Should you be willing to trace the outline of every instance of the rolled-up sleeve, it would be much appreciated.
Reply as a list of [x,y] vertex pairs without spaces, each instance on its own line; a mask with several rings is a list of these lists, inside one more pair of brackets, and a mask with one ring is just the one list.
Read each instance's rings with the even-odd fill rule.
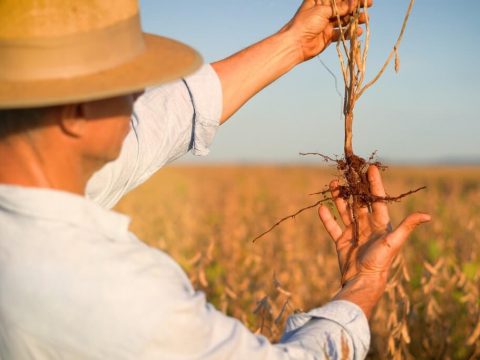
[[158,87],[149,89],[135,102],[131,123],[131,130],[125,140],[118,158],[105,166],[92,177],[88,183],[86,191],[88,197],[103,206],[109,208],[113,207],[123,195],[142,183],[163,166],[179,158],[191,150],[196,155],[207,155],[215,134],[219,125],[223,101],[220,81],[216,73],[210,65],[205,65],[194,74],[184,79]]
[[365,358],[369,349],[370,339],[370,332],[367,318],[361,309],[356,305],[347,301],[333,301],[320,308],[317,308],[307,313],[297,314],[290,317],[287,322],[285,333],[281,341],[286,347],[293,358],[303,358],[299,355],[307,353],[315,354],[320,354],[327,359],[353,359],[357,360]]

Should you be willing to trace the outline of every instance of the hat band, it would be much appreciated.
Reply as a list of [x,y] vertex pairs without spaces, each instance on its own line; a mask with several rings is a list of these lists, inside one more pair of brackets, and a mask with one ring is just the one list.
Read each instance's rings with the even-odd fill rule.
[[142,53],[145,49],[145,45],[138,14],[108,27],[71,35],[49,38],[17,39],[0,39],[0,80],[15,81],[26,81],[76,77],[100,72],[127,62]]

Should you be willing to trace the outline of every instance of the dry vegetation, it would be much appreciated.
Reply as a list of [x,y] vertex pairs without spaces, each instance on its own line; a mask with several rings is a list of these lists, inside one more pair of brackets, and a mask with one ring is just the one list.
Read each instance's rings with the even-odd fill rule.
[[[312,199],[306,194],[314,192],[337,174],[336,169],[315,167],[172,167],[164,170],[146,184],[125,198],[117,209],[133,217],[132,230],[149,244],[169,252],[185,269],[196,287],[206,292],[210,301],[223,311],[242,320],[253,331],[259,331],[274,341],[281,333],[286,316],[297,309],[308,309],[326,302],[338,290],[340,279],[337,261],[332,244],[322,227],[315,210],[311,210],[283,224],[254,245],[251,240],[284,214],[294,212]],[[414,188],[419,184],[426,185],[428,189],[391,207],[393,223],[397,224],[409,212],[415,209],[430,212],[434,218],[431,224],[420,228],[410,239],[397,265],[390,288],[377,310],[372,323],[373,336],[370,357],[375,359],[396,358],[429,359],[480,359],[480,168],[423,168],[393,168],[385,173],[386,188],[391,193],[398,193],[407,188]]]
[[[382,164],[374,161],[373,155],[367,160],[355,154],[353,146],[353,126],[356,105],[362,95],[380,79],[394,57],[395,57],[395,72],[400,71],[400,60],[399,49],[415,0],[409,0],[409,5],[405,15],[400,33],[384,64],[375,76],[370,81],[366,81],[367,62],[370,46],[371,27],[368,12],[368,0],[358,1],[352,15],[340,18],[337,0],[320,0],[323,5],[331,6],[336,17],[340,36],[336,47],[342,76],[344,84],[343,111],[345,128],[344,145],[344,155],[342,159],[333,159],[322,154],[317,154],[328,162],[336,163],[338,170],[342,173],[340,185],[338,186],[339,196],[347,202],[352,210],[353,240],[358,246],[359,232],[358,216],[360,208],[365,207],[371,208],[373,203],[381,201],[388,203],[394,202],[423,189],[419,188],[397,196],[380,197],[371,193],[367,175],[369,165],[374,164],[383,169]],[[362,40],[360,35],[364,25],[365,36]],[[348,254],[346,262],[346,267],[350,261]]]

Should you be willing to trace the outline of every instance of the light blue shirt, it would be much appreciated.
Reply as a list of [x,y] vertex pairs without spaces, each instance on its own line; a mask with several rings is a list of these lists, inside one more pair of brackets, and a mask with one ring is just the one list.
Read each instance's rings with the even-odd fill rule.
[[148,90],[136,103],[130,132],[118,159],[106,166],[92,178],[88,185],[88,198],[60,191],[5,185],[0,185],[0,359],[248,359],[342,359],[342,337],[348,346],[350,359],[363,359],[368,351],[370,336],[367,319],[359,307],[346,301],[335,301],[306,313],[290,316],[281,343],[273,345],[264,337],[252,334],[240,321],[226,316],[207,303],[203,293],[194,290],[183,270],[165,253],[147,246],[128,230],[129,218],[109,210],[124,194],[144,181],[162,166],[191,150],[198,155],[205,155],[218,126],[222,103],[221,87],[215,72],[208,65],[185,80]]

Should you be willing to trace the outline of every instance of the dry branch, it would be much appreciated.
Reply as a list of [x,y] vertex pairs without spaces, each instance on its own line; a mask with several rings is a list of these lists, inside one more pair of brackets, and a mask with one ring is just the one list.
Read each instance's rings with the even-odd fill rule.
[[261,234],[254,239],[253,240],[254,243],[260,238],[269,233],[278,226],[285,221],[294,218],[303,212],[310,209],[314,208],[318,206],[322,203],[333,199],[331,198],[326,198],[319,201],[318,201],[314,204],[303,208],[299,210],[295,213],[291,215],[285,217],[280,220],[272,226],[266,231]]
[[[398,49],[403,38],[404,33],[414,4],[416,0],[411,0],[404,19],[401,31],[394,46],[389,55],[387,59],[381,69],[376,76],[361,89],[357,95],[357,99],[359,99],[367,89],[374,85],[378,81],[385,71],[387,67],[391,61],[394,55],[396,55],[396,58],[399,59]],[[399,69],[398,63],[396,69],[397,73]]]

